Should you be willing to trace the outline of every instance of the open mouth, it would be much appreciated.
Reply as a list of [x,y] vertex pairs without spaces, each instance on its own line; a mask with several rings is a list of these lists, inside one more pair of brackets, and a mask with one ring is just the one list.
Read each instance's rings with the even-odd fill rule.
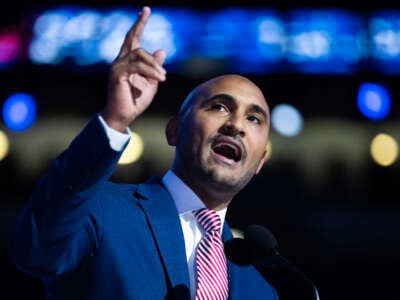
[[232,160],[236,162],[240,161],[242,158],[242,154],[243,152],[241,147],[236,141],[232,141],[227,139],[221,139],[216,141],[216,142],[212,144],[211,149],[216,153],[230,160]]

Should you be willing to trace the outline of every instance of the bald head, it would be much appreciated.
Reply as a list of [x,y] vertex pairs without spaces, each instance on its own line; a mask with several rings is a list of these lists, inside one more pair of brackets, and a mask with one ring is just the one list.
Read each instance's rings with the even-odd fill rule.
[[176,148],[174,161],[172,169],[202,200],[208,208],[215,209],[226,207],[234,195],[240,191],[249,181],[256,174],[260,171],[264,161],[269,132],[269,108],[262,92],[253,82],[246,78],[238,75],[224,75],[209,80],[196,87],[187,97],[181,107],[178,117],[174,117],[168,122],[166,130],[168,143]]
[[213,78],[199,85],[195,88],[190,93],[182,104],[179,111],[179,118],[185,118],[185,117],[193,106],[200,101],[212,97],[216,93],[224,93],[235,97],[235,94],[241,91],[246,90],[248,94],[249,94],[256,99],[259,99],[261,104],[264,104],[264,108],[269,114],[269,108],[265,98],[262,91],[257,85],[247,78],[239,75],[234,74],[224,75]]

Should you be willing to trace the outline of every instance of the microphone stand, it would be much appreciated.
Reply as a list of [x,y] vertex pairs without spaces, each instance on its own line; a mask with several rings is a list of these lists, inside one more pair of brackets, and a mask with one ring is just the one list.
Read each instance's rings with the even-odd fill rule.
[[251,265],[262,275],[265,280],[273,285],[277,289],[280,300],[311,300],[320,300],[319,293],[313,282],[302,272],[298,269],[279,253],[276,239],[270,231],[262,226],[254,225],[248,227],[245,233],[245,239],[234,238],[226,242],[224,246],[227,257],[234,263],[240,266],[246,266]]
[[[311,299],[316,300],[320,300],[319,293],[317,288],[313,282],[302,272],[298,269],[285,258],[277,253],[270,256],[261,256],[259,255],[254,258],[251,263],[266,280],[272,283],[279,290],[283,297],[280,297],[281,300],[284,300],[286,294],[288,294],[288,287],[290,290],[290,286],[286,285],[288,279],[287,277],[287,273],[279,273],[282,269],[289,271],[289,274],[295,275],[295,279],[300,279],[305,285],[308,289],[307,294],[313,294]],[[277,276],[273,276],[273,271],[275,274],[285,278],[279,281],[275,280]],[[298,286],[301,290],[304,287]],[[291,296],[290,299],[294,299]],[[297,296],[296,299],[300,299]],[[289,299],[289,296],[286,297]]]

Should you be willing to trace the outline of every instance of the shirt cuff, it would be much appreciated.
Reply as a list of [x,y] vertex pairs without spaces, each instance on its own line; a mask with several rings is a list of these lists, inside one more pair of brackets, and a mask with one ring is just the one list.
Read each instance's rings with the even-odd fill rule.
[[122,133],[108,126],[107,124],[100,114],[98,114],[98,118],[101,123],[102,124],[107,136],[109,140],[110,147],[114,150],[117,151],[121,151],[129,141],[131,134],[129,127],[127,127],[127,133]]

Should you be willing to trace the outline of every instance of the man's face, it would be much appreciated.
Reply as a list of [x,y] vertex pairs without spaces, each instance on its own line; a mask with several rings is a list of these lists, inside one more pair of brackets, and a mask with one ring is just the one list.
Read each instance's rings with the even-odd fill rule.
[[269,133],[269,109],[262,93],[253,83],[242,77],[230,75],[217,78],[204,84],[197,88],[191,105],[186,113],[181,117],[177,142],[177,159],[182,159],[182,165],[191,177],[223,190],[229,190],[236,193],[244,187],[248,182],[260,169],[262,165]]

